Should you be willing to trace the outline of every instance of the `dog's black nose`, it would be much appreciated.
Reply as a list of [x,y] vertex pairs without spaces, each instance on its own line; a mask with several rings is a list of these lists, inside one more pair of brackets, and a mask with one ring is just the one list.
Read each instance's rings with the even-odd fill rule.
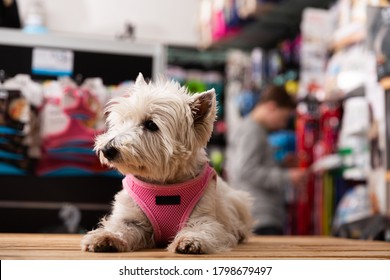
[[107,146],[102,149],[102,152],[104,156],[107,160],[114,160],[117,156],[119,152],[118,151],[115,147],[107,145]]

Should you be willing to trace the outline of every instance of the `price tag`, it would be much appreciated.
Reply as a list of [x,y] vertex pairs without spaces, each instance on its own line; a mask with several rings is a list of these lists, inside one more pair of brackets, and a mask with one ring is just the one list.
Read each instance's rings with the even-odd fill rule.
[[73,71],[74,57],[74,53],[69,50],[54,49],[46,48],[34,48],[32,55],[32,74],[55,76],[68,76],[72,75]]

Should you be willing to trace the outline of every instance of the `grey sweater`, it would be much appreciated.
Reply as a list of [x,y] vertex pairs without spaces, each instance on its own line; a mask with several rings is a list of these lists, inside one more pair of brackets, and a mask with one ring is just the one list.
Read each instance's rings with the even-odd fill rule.
[[228,180],[231,187],[246,190],[254,197],[254,203],[252,212],[255,222],[255,228],[263,226],[275,226],[283,228],[285,219],[284,199],[285,195],[285,190],[289,183],[288,173],[279,167],[274,160],[272,147],[268,143],[267,134],[266,130],[249,116],[242,121],[237,130],[232,132],[227,151],[227,164]]

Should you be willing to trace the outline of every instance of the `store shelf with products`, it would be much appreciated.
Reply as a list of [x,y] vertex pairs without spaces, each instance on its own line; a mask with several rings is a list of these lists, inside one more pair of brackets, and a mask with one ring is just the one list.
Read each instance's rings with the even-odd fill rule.
[[[385,162],[384,157],[386,153],[385,126],[384,91],[378,82],[377,60],[373,49],[369,46],[376,31],[371,29],[372,19],[370,12],[372,1],[353,2],[349,1],[337,1],[335,8],[329,11],[313,10],[308,13],[304,23],[303,48],[302,58],[304,62],[301,75],[301,94],[313,96],[324,104],[332,100],[338,102],[342,113],[336,118],[329,118],[324,124],[330,127],[338,123],[336,138],[326,140],[325,127],[319,126],[319,136],[308,152],[314,155],[310,164],[315,165],[323,163],[324,167],[321,172],[315,174],[312,182],[305,187],[312,190],[313,196],[304,203],[316,212],[314,221],[322,221],[314,225],[314,232],[341,235],[343,227],[358,227],[361,232],[366,225],[365,219],[370,222],[376,220],[375,215],[387,215],[390,204],[385,177]],[[314,30],[313,18],[323,15],[324,25],[329,21],[334,21],[331,34],[319,34]],[[326,115],[324,110],[318,109],[315,121],[320,125]],[[316,84],[316,91],[310,91],[312,84]],[[305,232],[309,232],[310,227],[307,223]],[[309,202],[314,201],[319,207]],[[352,233],[348,237],[354,238]],[[335,12],[339,13],[334,17]]]
[[156,78],[158,74],[163,73],[166,66],[166,48],[160,44],[145,44],[135,43],[131,41],[120,41],[101,37],[89,36],[78,36],[59,33],[33,34],[29,34],[14,29],[0,28],[0,59],[1,63],[0,68],[4,70],[9,77],[22,73],[30,74],[35,79],[52,79],[57,77],[54,75],[35,75],[32,67],[33,49],[46,48],[57,50],[67,50],[73,53],[74,61],[72,65],[72,77],[75,78],[79,73],[83,78],[92,77],[103,77],[105,85],[116,84],[129,79],[135,79],[139,72],[143,73],[145,77]]
[[[307,7],[328,8],[335,0],[305,0],[295,1],[291,0],[277,1],[243,1],[248,3],[243,4],[236,1],[227,1],[209,0],[205,0],[201,10],[201,45],[205,47],[216,48],[236,48],[244,50],[250,50],[256,47],[260,47],[266,49],[271,49],[277,46],[279,42],[287,38],[294,38],[299,32],[299,27],[301,20],[303,9]],[[226,17],[221,17],[222,13]]]
[[[63,34],[48,33],[44,34],[27,34],[17,30],[1,28],[0,33],[0,67],[2,80],[0,85],[2,103],[0,125],[0,212],[5,222],[0,226],[0,231],[15,232],[76,232],[90,230],[109,210],[110,201],[121,186],[121,176],[101,167],[93,150],[94,137],[103,127],[103,104],[111,97],[120,93],[129,81],[134,80],[141,71],[146,78],[154,78],[165,71],[166,56],[165,47],[159,44],[138,44],[128,41],[118,41],[97,37],[80,37]],[[18,112],[11,110],[11,103],[17,96],[27,113],[27,118],[20,116],[20,120],[11,120],[11,113]],[[66,225],[73,218],[78,216],[77,226],[70,230]],[[23,148],[27,156],[23,158],[16,152]],[[38,151],[32,152],[31,143],[36,143]],[[31,113],[35,114],[37,122],[33,122]],[[39,134],[36,142],[30,140]],[[39,127],[47,130],[40,133]],[[57,78],[65,74],[68,78]],[[67,129],[61,129],[66,122]],[[67,104],[63,103],[65,95]]]
[[[280,45],[281,39],[292,38],[301,31],[299,87],[297,98],[304,110],[298,112],[296,123],[297,147],[299,166],[313,170],[313,166],[323,165],[320,170],[310,174],[308,184],[295,194],[295,204],[290,205],[289,234],[336,234],[339,226],[374,214],[387,215],[390,208],[390,192],[386,182],[385,152],[389,145],[385,134],[388,117],[384,115],[384,102],[389,99],[378,82],[381,77],[376,71],[376,60],[371,50],[366,47],[367,40],[372,34],[367,30],[366,11],[370,5],[377,4],[383,6],[385,1],[343,1],[319,1],[315,4],[303,1],[292,7],[294,1],[283,1],[269,8],[265,13],[231,32],[226,32],[227,37],[220,36],[210,44],[211,48],[235,48],[247,52],[259,47],[265,53]],[[225,106],[228,131],[239,124],[241,117],[237,109],[238,95],[243,91],[237,74],[247,73],[243,66],[245,60],[250,65],[250,57],[243,58],[236,54],[227,58],[227,64],[234,60],[237,65],[226,72],[234,75],[227,81]],[[246,105],[252,102],[253,96],[246,91],[245,96]],[[385,78],[380,81],[385,88],[390,87],[390,82]],[[307,96],[316,101],[317,106],[309,105]],[[354,209],[351,205],[357,201],[358,207]],[[310,18],[310,22],[302,23],[305,19]],[[386,71],[386,65],[378,70]],[[283,12],[291,17],[282,17]],[[326,9],[312,9],[318,7]]]
[[[1,186],[0,187],[0,215],[3,221],[0,226],[0,232],[20,232],[33,233],[44,232],[49,233],[84,232],[93,228],[100,219],[110,211],[110,204],[116,192],[121,189],[121,180],[117,178],[105,176],[76,176],[54,177],[40,177],[32,175],[20,176],[12,176],[0,175]],[[75,228],[71,229],[66,226],[67,223],[74,224]],[[61,215],[61,211],[68,211],[67,215]]]

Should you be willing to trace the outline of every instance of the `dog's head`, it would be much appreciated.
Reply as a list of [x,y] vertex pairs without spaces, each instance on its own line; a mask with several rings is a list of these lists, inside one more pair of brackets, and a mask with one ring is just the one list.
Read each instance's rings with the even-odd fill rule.
[[107,132],[97,137],[95,145],[95,149],[102,163],[118,169],[123,174],[131,174],[152,180],[162,182],[167,180],[176,169],[185,168],[198,156],[199,152],[203,151],[211,135],[216,114],[216,101],[214,89],[201,93],[190,95],[185,87],[181,87],[177,82],[169,81],[158,81],[154,83],[146,83],[143,77],[140,73],[134,85],[129,89],[128,95],[110,100],[107,109]]

